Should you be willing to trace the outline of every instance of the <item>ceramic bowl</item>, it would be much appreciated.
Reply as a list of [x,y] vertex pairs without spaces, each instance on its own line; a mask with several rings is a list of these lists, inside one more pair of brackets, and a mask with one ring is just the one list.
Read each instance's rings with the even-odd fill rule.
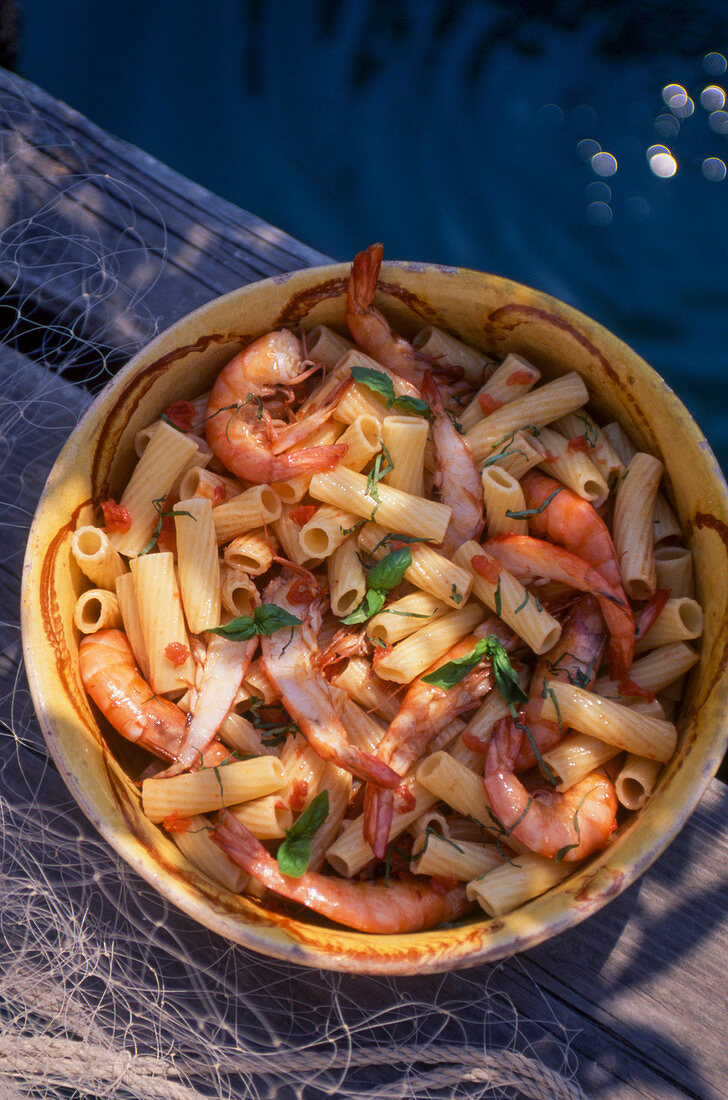
[[667,489],[694,555],[698,598],[706,609],[701,661],[689,676],[679,721],[680,744],[646,807],[624,824],[606,850],[587,861],[552,891],[510,915],[490,920],[481,913],[454,927],[407,935],[365,935],[281,911],[261,901],[227,894],[187,861],[164,833],[143,817],[137,790],[101,730],[79,680],[78,636],[71,622],[75,600],[84,583],[71,557],[70,539],[77,524],[91,520],[100,501],[119,494],[133,466],[133,436],[174,399],[189,398],[205,390],[231,353],[262,333],[278,327],[324,323],[342,329],[348,264],[310,269],[243,287],[195,311],[148,344],[100,395],[70,437],[51,474],[34,518],[25,565],[22,604],[25,661],[36,709],[48,746],[75,800],[116,851],[157,890],[201,924],[256,951],[304,965],[365,973],[420,974],[479,964],[527,949],[587,918],[636,879],[668,845],[697,804],[725,749],[728,705],[728,506],[726,484],[701,432],[666,383],[626,345],[595,322],[550,297],[501,278],[468,270],[407,263],[383,265],[378,302],[395,327],[407,335],[430,323],[501,359],[509,352],[523,353],[549,378],[575,369],[585,377],[599,422],[617,419],[640,448],[658,455],[665,464]]

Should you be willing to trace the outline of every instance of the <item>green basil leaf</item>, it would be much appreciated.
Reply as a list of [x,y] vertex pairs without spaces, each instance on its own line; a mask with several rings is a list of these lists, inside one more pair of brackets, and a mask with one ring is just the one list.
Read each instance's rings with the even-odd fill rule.
[[255,609],[252,616],[241,616],[220,627],[208,628],[207,632],[215,633],[235,641],[244,641],[258,635],[269,636],[286,627],[293,627],[301,624],[301,620],[276,604],[263,604]]
[[392,551],[378,562],[369,573],[367,580],[368,588],[381,592],[388,592],[402,582],[405,573],[412,563],[412,555],[409,547],[402,547]]
[[424,400],[407,395],[401,395],[388,402],[388,407],[400,410],[404,412],[430,419],[430,408]]
[[449,690],[460,682],[478,663],[487,652],[487,643],[486,639],[481,639],[470,653],[450,661],[428,675],[422,677],[423,682],[432,684],[445,690]]
[[381,611],[384,606],[386,599],[386,593],[373,589],[368,589],[361,603],[357,609],[340,621],[346,625],[355,625],[366,621]]
[[491,643],[488,649],[488,654],[492,661],[493,671],[497,689],[506,702],[514,704],[528,701],[528,695],[521,687],[516,673],[505,650],[499,641],[494,636],[489,635],[486,641]]
[[298,878],[302,876],[308,868],[311,857],[311,847],[310,838],[299,838],[285,839],[278,848],[277,860],[282,873],[291,877]]
[[329,797],[327,789],[317,795],[285,834],[285,838],[279,847],[277,855],[277,861],[282,872],[292,877],[299,877],[307,870],[311,856],[311,839],[326,820],[329,810]]
[[390,378],[385,374],[372,368],[355,366],[351,368],[351,373],[356,382],[367,387],[374,392],[384,397],[386,401],[394,401],[396,397],[393,384]]

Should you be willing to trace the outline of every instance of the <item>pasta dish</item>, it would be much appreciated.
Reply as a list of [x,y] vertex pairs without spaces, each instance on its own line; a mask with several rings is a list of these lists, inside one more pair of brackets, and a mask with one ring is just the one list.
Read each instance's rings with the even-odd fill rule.
[[90,584],[75,606],[83,686],[113,730],[138,748],[138,782],[144,814],[168,833],[189,861],[231,892],[287,899],[347,927],[374,933],[412,932],[456,920],[475,909],[497,917],[544,893],[609,841],[623,819],[643,805],[678,744],[673,717],[704,621],[694,596],[692,559],[666,493],[660,459],[637,449],[618,423],[599,424],[588,409],[590,392],[576,371],[545,381],[536,365],[512,352],[500,362],[431,325],[406,341],[374,305],[383,249],[375,244],[354,258],[347,288],[346,335],[327,327],[266,333],[230,357],[209,391],[193,401],[175,401],[135,439],[138,461],[120,499],[99,502],[98,523],[74,531],[72,553]]

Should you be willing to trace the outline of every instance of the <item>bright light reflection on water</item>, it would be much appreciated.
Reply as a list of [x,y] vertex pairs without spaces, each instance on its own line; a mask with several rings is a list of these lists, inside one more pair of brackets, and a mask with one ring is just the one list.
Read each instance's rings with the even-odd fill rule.
[[715,76],[723,74],[728,66],[725,56],[721,53],[715,52],[710,52],[703,59],[703,66],[705,71],[710,75]]
[[591,165],[596,174],[606,177],[614,175],[617,171],[618,166],[616,158],[612,154],[605,152],[597,152],[591,159]]
[[728,112],[721,110],[716,110],[711,113],[708,118],[708,124],[713,131],[720,134],[724,134],[728,133]]
[[590,162],[594,156],[601,151],[601,147],[598,142],[592,139],[583,139],[577,143],[576,149],[578,155],[584,162]]
[[586,214],[589,220],[596,225],[605,226],[611,223],[613,216],[611,208],[607,203],[600,201],[588,203]]
[[723,181],[726,177],[726,164],[719,158],[713,157],[709,157],[704,159],[701,166],[704,177],[711,181]]
[[677,162],[670,152],[659,146],[654,146],[648,152],[648,161],[651,171],[657,176],[661,178],[668,178],[674,176],[677,170]]
[[701,91],[700,100],[701,104],[706,110],[713,111],[719,110],[723,108],[725,104],[725,93],[723,89],[716,85],[709,85]]

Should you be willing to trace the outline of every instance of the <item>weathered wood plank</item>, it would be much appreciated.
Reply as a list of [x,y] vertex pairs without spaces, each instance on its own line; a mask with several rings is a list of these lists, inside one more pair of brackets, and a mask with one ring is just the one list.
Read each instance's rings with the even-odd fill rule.
[[[466,1003],[465,992],[480,982],[494,997],[507,999],[517,1017],[520,1036],[551,1036],[555,1045],[571,1034],[571,1048],[579,1063],[578,1078],[588,1095],[640,1100],[661,1097],[720,1097],[728,1071],[728,1052],[723,1021],[728,1017],[728,995],[722,973],[728,954],[728,789],[714,781],[691,821],[659,861],[637,884],[591,919],[528,953],[497,965],[438,979],[401,980],[368,985],[368,1011],[383,1011],[398,998],[420,996],[426,1004],[436,984],[441,998]],[[33,755],[46,756],[21,664],[17,606],[24,543],[35,504],[56,454],[89,399],[85,393],[11,351],[0,349],[0,387],[4,397],[0,433],[7,445],[2,506],[7,520],[2,574],[4,606],[14,608],[0,627],[0,716]],[[463,1013],[459,1023],[471,1043],[478,1042],[484,1023]],[[339,980],[339,988],[357,1004],[362,982],[348,977]],[[293,995],[310,996],[305,975],[292,971]],[[48,772],[46,791],[63,800],[63,789]],[[261,975],[266,964],[244,952],[246,965]],[[507,1025],[489,1024],[494,1043],[506,1037]]]
[[39,311],[53,324],[72,330],[81,343],[92,336],[96,343],[129,356],[155,333],[205,301],[248,282],[302,267],[327,262],[327,257],[181,176],[138,149],[102,131],[78,113],[17,76],[0,69],[0,166],[4,198],[0,214],[0,277],[12,299]]

